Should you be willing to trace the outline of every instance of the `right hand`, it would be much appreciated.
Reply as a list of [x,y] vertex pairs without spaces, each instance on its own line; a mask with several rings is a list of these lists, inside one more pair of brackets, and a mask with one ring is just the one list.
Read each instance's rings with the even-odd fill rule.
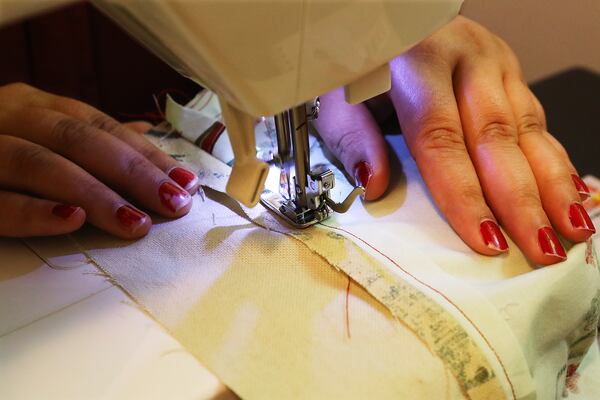
[[518,60],[506,43],[479,24],[460,16],[390,62],[392,85],[390,92],[366,103],[355,105],[345,104],[342,89],[335,90],[322,96],[319,117],[316,124],[322,138],[331,151],[366,189],[365,200],[375,200],[385,193],[390,173],[386,144],[378,124],[378,118],[396,114],[406,143],[437,206],[457,233],[473,250],[485,255],[495,255],[508,251],[508,244],[499,226],[503,226],[528,259],[537,264],[552,264],[564,260],[567,255],[555,231],[571,242],[585,242],[596,230],[580,201],[590,194],[561,144],[548,133],[543,109],[524,81]]
[[90,106],[75,100],[50,94],[24,84],[17,83],[0,87],[0,236],[21,237],[64,234],[77,230],[86,221],[111,234],[124,239],[134,239],[146,235],[152,224],[150,216],[133,205],[128,199],[144,209],[151,210],[164,217],[177,218],[187,214],[193,204],[191,196],[198,188],[198,177],[193,173],[184,169],[172,158],[155,147],[140,134],[152,126],[145,123],[121,124]]

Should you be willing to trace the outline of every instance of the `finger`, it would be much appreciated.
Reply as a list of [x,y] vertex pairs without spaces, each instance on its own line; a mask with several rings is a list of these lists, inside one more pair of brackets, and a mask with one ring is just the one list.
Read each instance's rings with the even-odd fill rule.
[[518,132],[512,108],[507,98],[502,80],[502,73],[496,63],[473,62],[462,66],[456,70],[455,85],[461,118],[465,132],[466,142],[478,173],[487,200],[495,214],[514,240],[529,259],[538,264],[550,264],[566,259],[566,254],[551,226],[542,205],[535,177],[525,156],[519,146]]
[[153,125],[145,121],[133,121],[131,122],[127,122],[122,124],[124,127],[135,132],[139,134],[144,134],[148,131],[153,128]]
[[50,199],[63,204],[72,205],[82,208],[87,216],[87,221],[104,230],[116,236],[128,239],[139,238],[147,233],[151,225],[151,218],[135,208],[107,187],[74,163],[43,147],[16,137],[0,135],[0,187],[10,191],[28,193],[40,198]]
[[55,110],[83,121],[94,127],[107,132],[126,143],[149,160],[176,182],[180,186],[185,189],[191,194],[195,193],[199,186],[199,181],[195,173],[186,169],[182,168],[178,162],[152,144],[140,134],[147,131],[153,126],[148,123],[141,121],[126,124],[126,126],[119,123],[111,117],[88,105],[72,99],[53,95],[49,105]]
[[535,114],[542,127],[543,135],[547,138],[568,164],[574,174],[577,174],[576,170],[572,163],[568,154],[560,142],[550,134],[548,132],[546,117],[544,109],[538,98],[528,89],[529,96],[533,104]]
[[590,197],[590,190],[584,181],[580,177],[568,154],[565,149],[562,145],[554,136],[549,133],[545,131],[543,132],[544,136],[553,146],[563,159],[565,163],[568,167],[571,173],[571,178],[576,191],[578,192],[581,201],[583,201]]
[[569,162],[565,162],[565,156],[560,153],[547,137],[542,124],[538,117],[535,105],[532,101],[529,90],[522,81],[510,78],[505,80],[504,86],[516,120],[519,138],[519,145],[528,161],[536,180],[544,210],[552,223],[565,238],[577,242],[585,240],[595,232],[592,222],[580,202],[580,196],[576,189],[573,179],[574,172]]
[[571,170],[573,177],[572,177],[578,191],[580,189],[580,196],[584,201],[589,195],[589,190],[585,184],[579,177],[577,171],[572,162],[567,152],[560,142],[552,135],[548,132],[546,116],[544,109],[538,98],[529,90],[529,93],[535,109],[538,119],[542,125],[543,134],[550,142],[564,159]]
[[545,111],[541,103],[537,97],[530,91],[529,92],[535,108],[535,111],[544,131],[547,131],[547,123],[546,118]]
[[21,132],[19,136],[45,147],[67,158],[83,168],[95,177],[110,187],[145,207],[167,217],[178,217],[186,214],[192,206],[191,196],[155,165],[138,152],[117,138],[102,130],[93,127],[81,121],[54,111],[40,108],[32,108],[17,112],[3,125],[3,129],[10,129]]
[[0,236],[7,237],[25,237],[58,235],[72,232],[80,228],[85,221],[86,217],[85,211],[81,208],[41,199],[17,193],[8,192],[0,190]]
[[573,173],[577,173],[575,168],[571,161],[569,156],[565,149],[562,145],[556,138],[546,131],[543,131],[542,134],[547,139],[557,152],[563,159],[563,160],[568,166]]
[[[398,58],[391,63],[393,88],[391,95],[406,142],[436,203],[453,228],[472,249],[483,254],[494,255],[508,250],[508,245],[484,199],[479,182],[465,145],[459,115],[452,88],[451,66],[436,66],[427,69],[424,65],[410,65],[410,59]],[[429,67],[434,65],[425,60]]]
[[343,89],[337,89],[320,97],[321,101],[319,116],[315,124],[319,133],[330,151],[342,162],[346,171],[355,177],[357,185],[361,185],[366,189],[365,200],[373,200],[379,198],[387,188],[389,180],[389,168],[386,142],[376,122],[364,104],[352,105],[345,103]]

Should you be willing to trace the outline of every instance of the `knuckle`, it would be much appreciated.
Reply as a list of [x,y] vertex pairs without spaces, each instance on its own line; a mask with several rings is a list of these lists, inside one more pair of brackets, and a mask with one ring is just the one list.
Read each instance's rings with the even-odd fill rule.
[[489,38],[488,32],[480,25],[468,19],[462,19],[459,23],[461,38],[464,43],[468,45],[473,54],[483,54],[489,51],[489,42],[485,39]]
[[568,173],[563,173],[563,170],[557,168],[553,171],[548,171],[547,175],[544,178],[544,185],[550,188],[561,188],[560,190],[568,193],[569,190],[573,189],[573,183],[572,179]]
[[98,129],[103,130],[107,132],[115,132],[121,125],[115,120],[107,115],[99,113],[95,115],[90,119],[90,125]]
[[153,145],[149,145],[147,146],[142,146],[141,148],[137,149],[140,154],[145,158],[150,161],[156,163],[162,159],[166,159],[170,161],[173,159],[167,155]]
[[362,147],[362,142],[364,141],[365,133],[363,130],[354,130],[352,131],[348,131],[344,134],[340,136],[337,140],[333,142],[332,146],[332,150],[342,161],[345,160],[349,153],[355,149]]
[[435,153],[447,154],[448,153],[453,154],[457,152],[462,152],[466,151],[464,140],[461,131],[450,126],[446,127],[436,127],[423,130],[418,136],[417,134],[416,144],[418,151],[428,153],[432,152]]
[[123,170],[126,176],[134,177],[144,175],[142,174],[147,174],[150,169],[148,164],[149,164],[148,160],[140,155],[135,154],[129,156],[125,159],[124,168]]
[[538,133],[542,132],[543,128],[542,124],[537,116],[533,113],[528,113],[520,116],[517,121],[517,128],[519,135],[531,133]]
[[408,50],[411,52],[417,52],[421,54],[428,55],[434,55],[439,53],[440,41],[436,36],[432,35],[432,36],[426,38],[420,42],[413,48]]
[[51,136],[64,147],[69,147],[80,146],[95,136],[90,130],[86,124],[76,119],[68,117],[65,117],[57,122],[51,130]]
[[485,203],[485,201],[481,188],[477,185],[470,183],[465,183],[461,188],[459,192],[459,200],[456,204],[456,207],[464,208],[466,204],[466,206],[480,204]]
[[512,202],[512,207],[519,209],[523,209],[532,210],[541,208],[541,201],[540,196],[537,190],[530,185],[522,184],[515,188],[515,192],[517,195]]
[[517,144],[517,133],[515,128],[508,122],[506,118],[498,117],[499,118],[494,118],[490,121],[485,123],[483,127],[476,134],[475,140],[478,145],[494,144],[498,143],[511,144]]
[[51,163],[51,152],[44,147],[31,143],[15,146],[11,153],[11,159],[9,164],[17,171],[22,171],[22,174],[32,170],[32,166],[36,166],[35,170],[43,169]]
[[444,199],[440,205],[441,208],[444,213],[449,216],[454,215],[460,215],[467,208],[479,209],[483,203],[485,205],[485,200],[481,188],[477,185],[470,182],[464,182],[462,184],[458,182],[456,188],[459,188],[453,196],[444,196]]

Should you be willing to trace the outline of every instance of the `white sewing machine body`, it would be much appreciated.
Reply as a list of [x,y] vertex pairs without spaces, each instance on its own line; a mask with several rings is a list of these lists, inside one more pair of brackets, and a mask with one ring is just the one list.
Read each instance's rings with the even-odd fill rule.
[[298,0],[286,1],[92,0],[101,8],[178,71],[217,93],[235,157],[235,163],[227,187],[228,193],[243,204],[253,206],[260,200],[269,166],[255,157],[254,123],[257,117],[276,115],[279,152],[276,160],[289,186],[275,203],[263,200],[270,208],[296,227],[304,227],[325,219],[331,211],[344,212],[365,189],[358,187],[342,202],[338,203],[329,197],[329,190],[335,183],[327,171],[312,171],[307,147],[307,122],[317,114],[306,110],[305,104],[320,95],[338,87],[345,86],[346,102],[356,104],[389,90],[391,85],[389,61],[458,14],[461,0],[438,0],[356,1]]

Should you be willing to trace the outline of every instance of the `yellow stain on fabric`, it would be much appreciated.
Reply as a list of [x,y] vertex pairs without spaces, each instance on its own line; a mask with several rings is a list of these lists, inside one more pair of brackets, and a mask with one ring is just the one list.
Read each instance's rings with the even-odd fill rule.
[[[352,338],[348,339],[345,330],[344,302],[347,276],[333,268],[304,245],[281,234],[257,227],[244,230],[245,237],[226,270],[211,286],[198,302],[188,309],[185,317],[175,326],[170,327],[173,334],[205,364],[243,397],[265,397],[265,386],[269,386],[269,398],[283,398],[340,397],[353,393],[353,398],[384,397],[394,394],[419,398],[441,398],[445,392],[460,392],[455,382],[434,385],[431,379],[445,375],[443,363],[436,357],[428,355],[429,351],[411,331],[401,328],[389,310],[360,287],[353,290],[350,299],[350,314]],[[210,246],[217,246],[221,237],[240,234],[239,226],[221,230]],[[296,378],[286,382],[272,382],[282,376],[282,368]],[[343,386],[331,384],[332,371],[341,379],[349,379]],[[422,369],[415,369],[410,360],[423,360]],[[257,369],[257,357],[266,368]],[[293,353],[289,347],[289,342],[294,343]],[[371,379],[375,373],[382,379]],[[409,374],[404,373],[408,369],[414,370]],[[411,377],[403,380],[402,375]]]

